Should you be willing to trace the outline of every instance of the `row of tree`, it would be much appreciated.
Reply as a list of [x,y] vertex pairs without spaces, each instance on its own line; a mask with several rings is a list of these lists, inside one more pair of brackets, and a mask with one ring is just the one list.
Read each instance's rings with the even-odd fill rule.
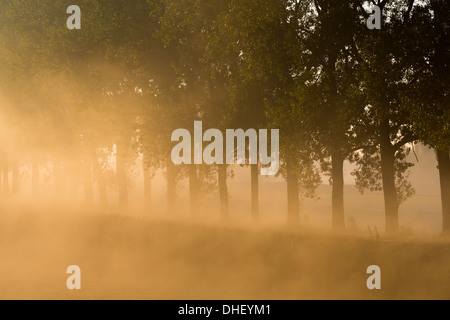
[[[228,216],[227,180],[232,172],[226,165],[208,166],[194,165],[174,166],[170,158],[172,131],[178,128],[191,128],[195,120],[202,120],[205,128],[275,128],[280,130],[280,174],[287,182],[288,219],[291,224],[299,221],[299,196],[313,196],[323,174],[329,175],[332,186],[332,224],[334,228],[344,228],[344,161],[354,162],[357,167],[354,173],[359,190],[384,190],[386,231],[398,231],[398,212],[400,204],[415,193],[406,177],[411,164],[405,158],[419,140],[436,150],[441,184],[444,232],[450,232],[450,190],[449,23],[449,10],[445,0],[382,0],[376,1],[348,0],[344,1],[322,0],[130,0],[124,1],[78,0],[82,15],[82,30],[68,30],[66,26],[68,0],[32,1],[3,0],[0,4],[0,91],[5,102],[1,105],[3,128],[1,145],[5,182],[9,168],[31,163],[33,189],[38,190],[39,163],[51,162],[56,191],[61,193],[63,180],[82,177],[86,202],[92,202],[92,180],[96,180],[101,203],[107,205],[107,187],[112,173],[117,183],[120,207],[127,208],[130,160],[143,157],[145,197],[148,206],[152,179],[157,168],[165,168],[169,211],[175,210],[177,180],[188,177],[192,213],[198,210],[201,190],[213,180],[217,181],[222,216]],[[250,165],[252,217],[258,218],[258,165]],[[369,30],[366,25],[371,5],[378,5],[383,13],[381,30]],[[115,168],[111,168],[111,158],[115,158]]]

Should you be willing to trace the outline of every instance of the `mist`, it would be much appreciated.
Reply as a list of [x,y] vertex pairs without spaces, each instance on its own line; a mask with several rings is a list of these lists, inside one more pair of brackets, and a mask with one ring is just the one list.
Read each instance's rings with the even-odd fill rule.
[[[0,299],[450,299],[450,257],[450,180],[448,84],[448,53],[448,7],[444,0],[432,4],[387,0],[380,32],[366,28],[364,7],[345,2],[325,1],[131,0],[126,2],[101,0],[78,0],[81,16],[67,14],[68,1],[35,0],[32,4],[10,0],[0,2],[0,217]],[[207,141],[215,143],[231,136],[222,150],[209,148],[208,161],[197,161],[207,145],[194,132],[194,123],[204,130],[215,129]],[[379,266],[382,273],[382,290],[372,290],[367,286],[368,266]],[[80,266],[82,289],[72,290],[66,285],[68,266]],[[184,137],[183,148],[177,148],[176,133]],[[258,141],[256,133],[264,133],[267,141]],[[256,134],[245,138],[244,131]]]

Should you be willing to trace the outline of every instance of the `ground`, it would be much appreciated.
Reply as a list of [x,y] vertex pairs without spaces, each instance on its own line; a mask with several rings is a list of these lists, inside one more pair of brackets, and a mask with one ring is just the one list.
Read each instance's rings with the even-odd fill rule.
[[[225,224],[221,225],[144,219],[93,213],[67,216],[61,212],[43,213],[29,209],[0,215],[0,299],[411,299],[450,299],[450,241],[438,237],[410,238],[406,239],[381,237],[377,239],[363,235],[333,234],[298,228],[274,228]],[[382,290],[372,292],[366,288],[367,267],[374,264],[381,266]],[[66,288],[66,270],[69,265],[80,265],[82,289],[71,291]]]

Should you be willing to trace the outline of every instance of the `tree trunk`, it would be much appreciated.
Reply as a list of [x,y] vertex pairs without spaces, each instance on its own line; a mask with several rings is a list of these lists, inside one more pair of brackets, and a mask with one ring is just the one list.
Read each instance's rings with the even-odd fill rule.
[[63,194],[62,175],[60,162],[58,160],[54,160],[53,165],[53,173],[54,179],[55,195],[57,200],[61,200],[62,199],[64,195]]
[[257,220],[259,217],[259,187],[258,174],[259,176],[258,169],[258,164],[251,164],[251,213],[253,220]]
[[330,54],[328,62],[326,65],[326,75],[328,78],[329,91],[328,104],[328,109],[330,132],[331,143],[330,148],[332,151],[331,157],[332,163],[331,176],[332,174],[332,229],[341,229],[345,228],[344,203],[344,187],[343,168],[344,158],[342,155],[342,144],[345,139],[345,126],[335,119],[338,117],[338,88],[336,76],[336,63],[338,56],[338,52],[335,48]]
[[73,203],[78,202],[79,187],[80,181],[80,162],[72,159],[67,159],[67,166],[66,170],[69,172],[67,172],[68,180],[68,200],[72,201]]
[[443,233],[449,236],[450,232],[450,158],[448,150],[436,150],[439,168],[440,183],[441,191],[441,196],[443,219]]
[[189,165],[189,179],[190,201],[190,211],[191,215],[195,215],[198,211],[199,191],[198,179],[197,174],[197,166],[192,164],[193,165]]
[[3,170],[3,194],[5,195],[9,195],[9,164],[6,155],[3,161],[2,172]]
[[33,195],[37,196],[39,192],[39,162],[35,160],[32,163],[32,191]]
[[219,188],[220,204],[221,214],[222,218],[228,218],[229,214],[228,204],[228,200],[227,179],[227,169],[226,165],[218,165],[218,184]]
[[144,208],[145,212],[150,212],[151,210],[151,192],[152,194],[151,185],[152,175],[151,170],[144,162],[143,165],[144,186]]
[[103,172],[99,162],[98,156],[97,156],[95,148],[91,148],[91,152],[92,164],[96,181],[97,181],[100,203],[102,207],[106,207],[107,205],[107,197],[106,184]]
[[168,213],[173,214],[175,213],[176,209],[176,176],[175,167],[172,161],[170,156],[169,156],[166,162],[166,169],[167,191],[167,209]]
[[287,165],[287,173],[286,177],[287,185],[287,191],[288,213],[288,226],[294,226],[298,225],[300,221],[299,210],[299,191],[298,178],[294,171],[289,163]]
[[83,182],[85,198],[85,203],[87,206],[91,206],[93,202],[93,192],[92,183],[91,168],[90,161],[86,161],[88,160],[86,159],[82,162],[83,178]]
[[128,208],[128,191],[127,184],[126,165],[125,161],[126,155],[126,148],[125,144],[118,143],[116,146],[117,150],[116,151],[116,172],[118,185],[119,195],[119,209],[126,211]]
[[382,128],[380,145],[381,153],[381,160],[382,182],[384,195],[385,209],[385,228],[387,233],[395,233],[399,231],[398,212],[399,206],[395,182],[395,169],[394,162],[395,164],[394,150],[390,141],[389,132],[386,128]]
[[19,193],[20,177],[19,170],[19,166],[17,161],[18,160],[14,161],[12,169],[12,180],[13,178],[12,185],[12,189],[13,195],[18,195]]
[[332,229],[345,229],[344,210],[344,183],[343,168],[344,160],[340,152],[333,152],[332,157]]

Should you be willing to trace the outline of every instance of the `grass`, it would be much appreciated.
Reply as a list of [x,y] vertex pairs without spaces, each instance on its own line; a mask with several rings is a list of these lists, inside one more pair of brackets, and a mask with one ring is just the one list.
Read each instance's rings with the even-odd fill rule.
[[[149,221],[106,215],[71,215],[57,210],[47,213],[30,210],[0,215],[0,299],[450,299],[450,241],[436,237],[403,239],[382,237],[378,240],[367,236],[345,234],[335,235],[324,232],[276,228],[221,225],[154,220]],[[66,287],[66,268],[73,264],[80,265],[82,274],[82,290],[69,291]],[[367,267],[373,264],[379,265],[381,269],[382,290],[372,292],[366,288]]]

